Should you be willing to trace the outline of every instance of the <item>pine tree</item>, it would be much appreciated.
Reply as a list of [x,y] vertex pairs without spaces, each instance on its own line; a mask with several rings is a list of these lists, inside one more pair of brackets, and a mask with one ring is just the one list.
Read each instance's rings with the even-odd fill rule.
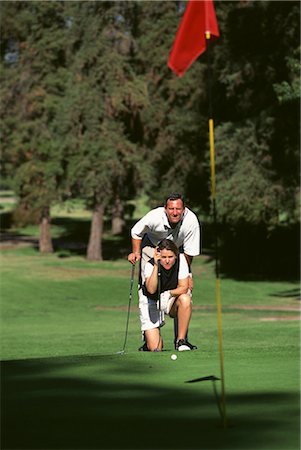
[[263,224],[270,229],[276,227],[281,221],[294,222],[298,220],[297,205],[299,186],[299,168],[300,92],[296,87],[299,83],[299,64],[297,60],[300,50],[300,4],[296,2],[257,2],[250,1],[242,3],[218,2],[217,8],[221,35],[220,45],[216,45],[214,51],[215,56],[213,66],[216,121],[216,144],[217,150],[216,167],[218,191],[218,203],[219,219],[225,223],[238,224],[244,222],[256,225]]
[[206,203],[207,195],[207,181],[204,177],[202,163],[205,156],[207,137],[207,105],[202,104],[201,100],[205,94],[207,86],[202,77],[206,67],[206,59],[200,59],[186,72],[185,77],[180,79],[168,68],[167,63],[172,44],[183,13],[185,3],[169,1],[168,2],[140,2],[139,21],[138,20],[137,39],[139,61],[146,80],[150,101],[149,107],[143,111],[142,119],[143,123],[143,142],[147,152],[147,159],[152,170],[151,176],[147,178],[145,186],[146,192],[152,200],[151,206],[161,204],[166,195],[173,191],[179,191],[185,194],[190,204],[195,205]]
[[133,62],[135,49],[135,45],[128,22],[130,18],[129,4],[121,2],[80,2],[69,3],[70,27],[70,37],[68,46],[70,55],[70,68],[67,92],[67,101],[64,111],[65,118],[61,131],[66,137],[65,146],[68,156],[68,182],[72,191],[82,196],[93,213],[87,255],[90,260],[102,259],[101,245],[104,213],[109,206],[128,198],[141,184],[141,172],[135,170],[137,166],[143,167],[143,154],[140,150],[136,130],[139,126],[139,114],[148,102],[147,94],[142,77],[135,73]]
[[5,2],[1,4],[2,16],[2,76],[3,80],[1,117],[4,125],[4,135],[3,146],[4,158],[14,172],[16,192],[20,199],[19,216],[21,222],[26,220],[25,214],[40,224],[39,248],[41,252],[53,252],[50,230],[50,208],[52,203],[60,198],[62,183],[64,176],[62,162],[63,157],[60,145],[55,132],[55,119],[64,90],[65,64],[65,39],[67,31],[64,12],[64,2],[37,2]]

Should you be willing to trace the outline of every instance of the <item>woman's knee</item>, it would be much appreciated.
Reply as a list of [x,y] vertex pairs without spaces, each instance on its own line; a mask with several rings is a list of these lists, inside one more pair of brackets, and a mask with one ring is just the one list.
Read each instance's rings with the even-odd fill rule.
[[158,329],[151,329],[153,330],[149,330],[145,331],[145,334],[147,346],[149,350],[150,351],[154,352],[155,351],[161,351],[163,346],[163,342]]
[[191,296],[188,294],[183,294],[178,297],[179,306],[180,304],[183,307],[190,308],[191,306]]

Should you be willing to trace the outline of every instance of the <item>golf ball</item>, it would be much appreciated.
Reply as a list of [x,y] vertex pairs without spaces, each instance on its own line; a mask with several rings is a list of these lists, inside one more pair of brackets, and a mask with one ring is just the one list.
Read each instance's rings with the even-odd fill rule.
[[172,360],[176,360],[177,359],[177,355],[173,354],[172,353],[171,358]]

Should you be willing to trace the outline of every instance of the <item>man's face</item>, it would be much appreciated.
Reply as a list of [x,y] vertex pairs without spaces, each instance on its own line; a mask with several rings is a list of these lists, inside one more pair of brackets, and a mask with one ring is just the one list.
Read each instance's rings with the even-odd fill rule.
[[179,200],[168,200],[165,210],[168,217],[169,222],[171,226],[178,224],[182,218],[182,216],[184,212],[184,208],[182,200],[178,199]]

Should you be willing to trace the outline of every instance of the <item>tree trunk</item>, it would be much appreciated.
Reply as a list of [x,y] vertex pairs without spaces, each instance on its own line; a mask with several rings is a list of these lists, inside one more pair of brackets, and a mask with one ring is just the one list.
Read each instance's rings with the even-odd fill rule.
[[42,213],[40,224],[39,248],[40,253],[53,253],[53,247],[52,243],[51,234],[50,221],[51,221],[50,217],[49,208],[45,208]]
[[114,203],[112,211],[112,226],[111,231],[112,235],[117,235],[122,233],[125,224],[124,215],[124,208],[122,203],[119,197],[116,197]]
[[87,252],[87,259],[93,261],[98,260],[102,260],[102,238],[103,228],[104,206],[102,205],[96,205],[93,212],[90,233],[89,242]]

